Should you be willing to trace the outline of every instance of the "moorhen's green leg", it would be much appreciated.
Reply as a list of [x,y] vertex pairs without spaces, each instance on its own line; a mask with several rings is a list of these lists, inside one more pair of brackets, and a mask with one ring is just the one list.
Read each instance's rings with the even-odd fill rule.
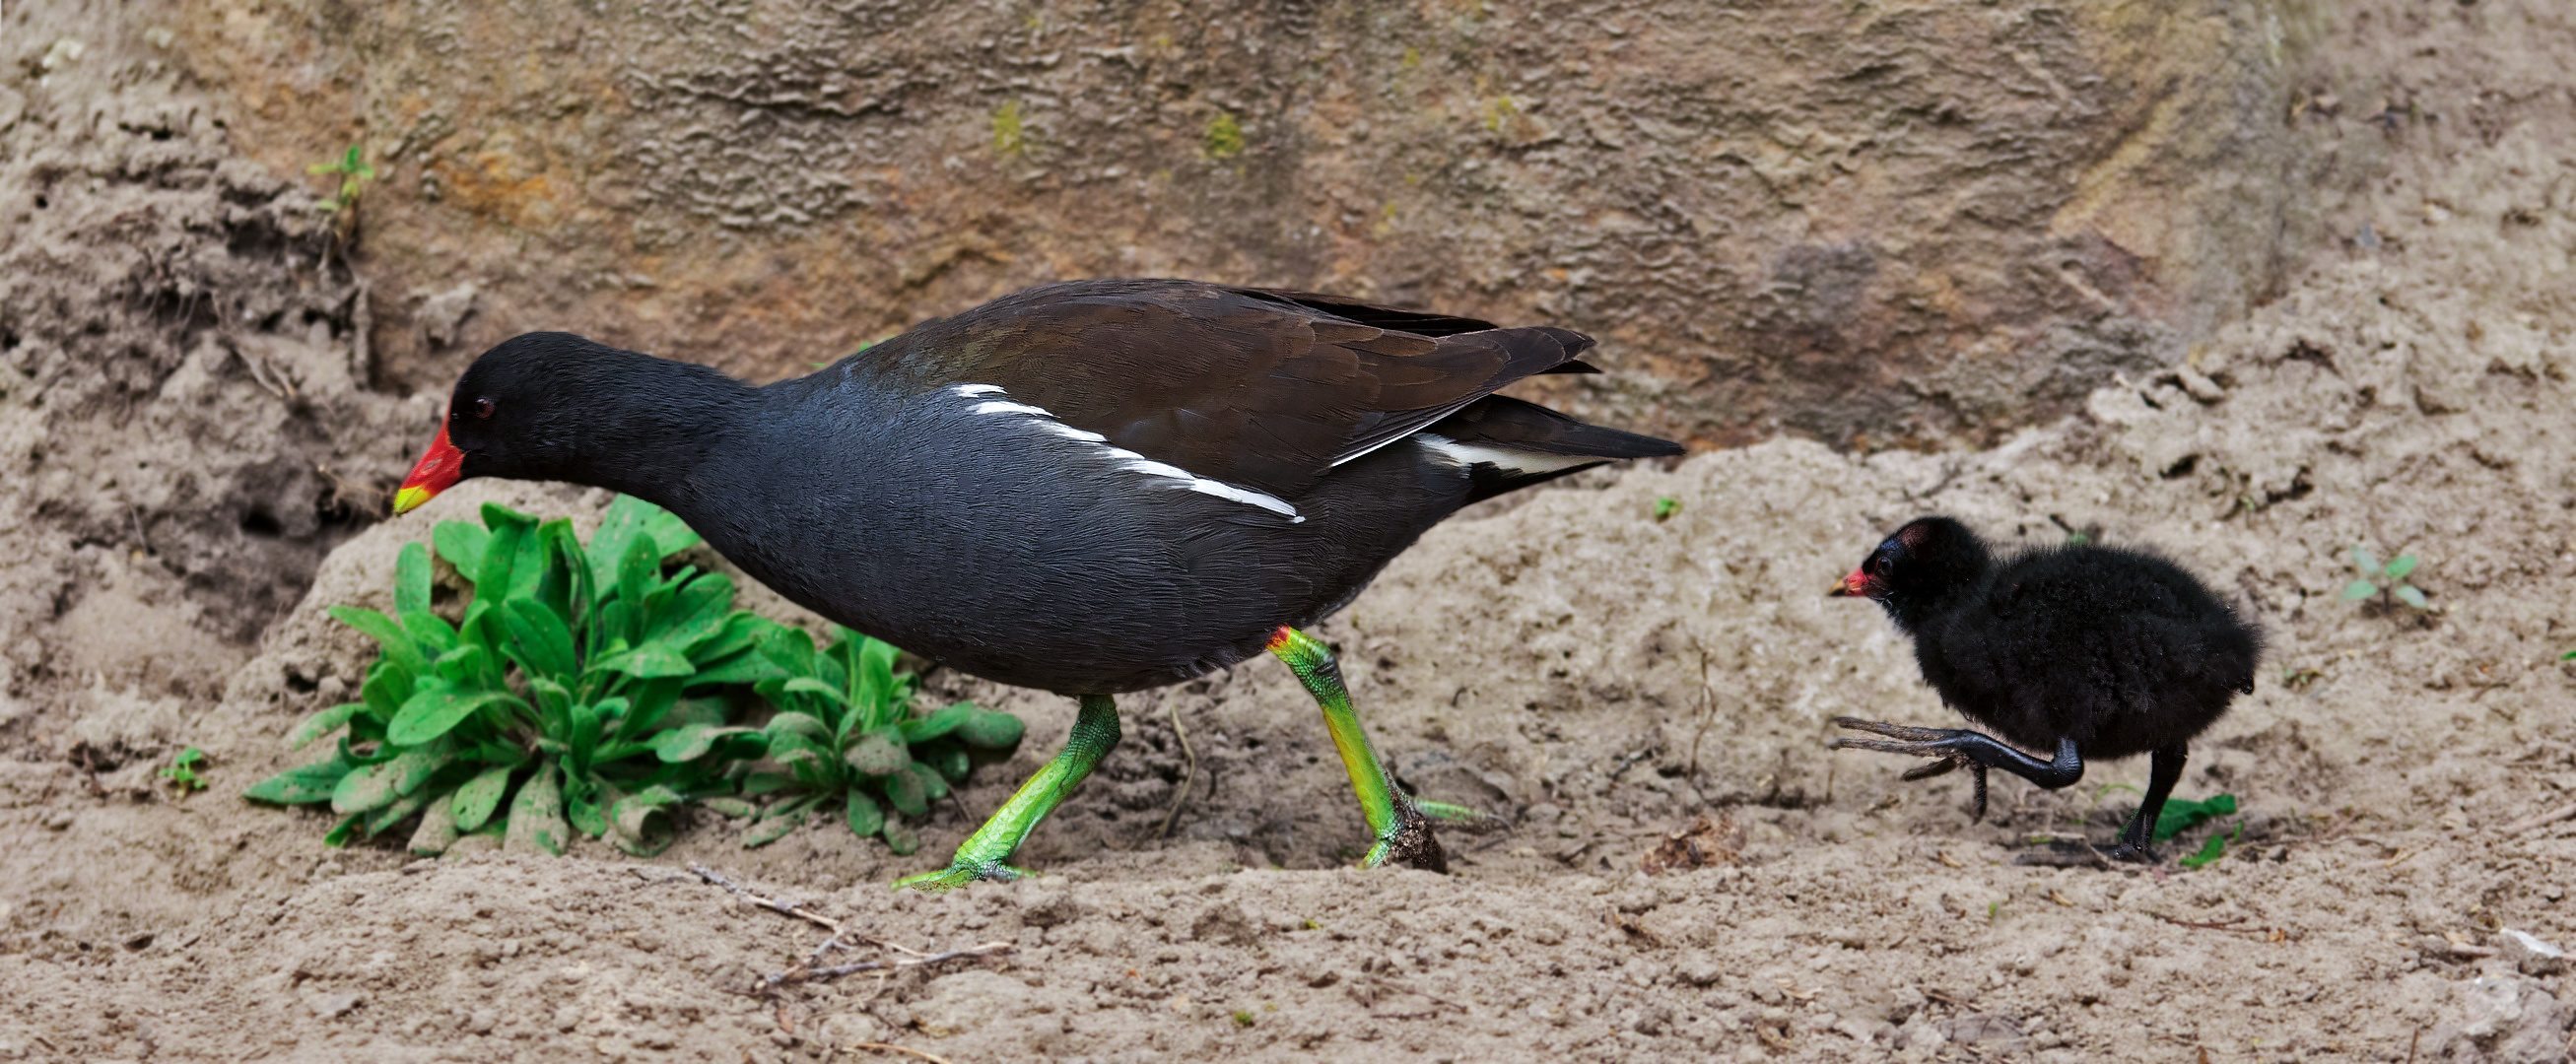
[[897,881],[893,886],[940,892],[977,880],[1011,880],[1028,873],[1003,863],[1041,820],[1053,811],[1087,776],[1106,753],[1119,742],[1121,731],[1112,697],[1104,695],[1080,696],[1079,711],[1063,751],[1029,778],[1013,796],[958,848],[948,869],[909,876]]
[[[1392,863],[1446,873],[1445,855],[1434,836],[1425,809],[1395,787],[1369,743],[1352,706],[1333,655],[1324,643],[1285,625],[1274,634],[1267,648],[1291,668],[1320,706],[1370,828],[1377,840],[1363,859],[1363,867],[1376,867]],[[1472,818],[1476,814],[1459,807],[1440,805],[1437,813],[1447,819]]]
[[2187,758],[2187,747],[2180,745],[2155,750],[2152,755],[2149,786],[2138,810],[2124,830],[2118,844],[2106,851],[2111,859],[2146,863],[2158,863],[2161,859],[2150,846],[2155,825],[2168,798],[2183,772]]

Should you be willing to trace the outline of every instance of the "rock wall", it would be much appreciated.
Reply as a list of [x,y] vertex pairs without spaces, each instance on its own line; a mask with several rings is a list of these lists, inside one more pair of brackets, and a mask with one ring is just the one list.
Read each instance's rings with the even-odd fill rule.
[[361,199],[360,269],[373,280],[375,368],[393,388],[440,391],[475,351],[514,332],[553,327],[769,378],[1032,282],[1095,275],[1174,275],[1313,288],[1596,333],[1610,376],[1534,389],[1583,413],[1713,446],[1789,431],[1860,446],[1933,444],[2064,413],[2116,371],[2158,365],[2270,292],[2306,232],[2313,162],[2294,120],[2294,82],[2316,19],[2294,0],[2208,0],[2183,4],[1531,2],[1273,3],[1217,9],[1168,1],[927,4],[793,0],[358,5],[328,0],[191,0],[177,9],[172,56],[227,98],[241,148],[286,175],[362,143],[380,174]]

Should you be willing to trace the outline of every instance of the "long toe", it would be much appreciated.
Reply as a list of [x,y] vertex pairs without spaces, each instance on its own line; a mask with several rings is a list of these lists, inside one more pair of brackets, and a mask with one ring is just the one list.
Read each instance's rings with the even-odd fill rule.
[[2162,857],[2152,848],[2147,845],[2123,842],[2102,850],[2104,855],[2115,861],[2153,865],[2162,863]]
[[1893,738],[1920,742],[1935,741],[1957,734],[1957,729],[1935,729],[1901,725],[1846,716],[1833,718],[1832,723],[1839,727],[1878,734]]

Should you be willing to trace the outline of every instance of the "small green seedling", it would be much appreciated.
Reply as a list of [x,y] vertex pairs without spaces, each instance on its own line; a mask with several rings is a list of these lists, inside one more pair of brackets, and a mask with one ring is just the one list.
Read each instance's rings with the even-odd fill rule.
[[2283,686],[2293,691],[2304,691],[2323,678],[2324,674],[2320,670],[2309,667],[2286,666],[2282,669],[2281,682]]
[[2348,601],[2359,601],[2377,594],[2385,594],[2415,610],[2425,610],[2429,608],[2425,593],[2405,580],[2418,567],[2418,558],[2411,554],[2399,556],[2383,565],[2376,555],[2360,545],[2355,545],[2351,551],[2351,560],[2360,577],[2347,584],[2342,597]]
[[2187,868],[2197,869],[2222,858],[2229,844],[2239,839],[2244,825],[2241,820],[2226,836],[2212,834],[2197,853],[2180,859],[2179,863]]
[[1013,157],[1025,155],[1026,145],[1022,107],[1016,99],[1004,103],[994,113],[991,120],[992,141],[995,153],[1000,156]]
[[356,204],[363,190],[364,183],[377,177],[375,169],[363,161],[361,145],[352,144],[340,158],[331,162],[313,164],[307,167],[309,174],[317,175],[338,174],[341,180],[334,197],[321,203],[319,208],[326,211],[345,211]]
[[207,785],[196,769],[205,763],[207,757],[201,749],[191,746],[182,750],[175,756],[171,765],[162,769],[157,773],[159,777],[171,780],[182,793],[204,789]]
[[1678,497],[1667,495],[1658,497],[1655,501],[1652,512],[1652,519],[1658,522],[1667,521],[1679,511],[1681,503]]
[[2220,794],[2205,800],[2170,799],[2161,810],[2153,831],[2154,841],[2167,841],[2181,833],[2218,816],[2231,815],[2238,811],[2238,800],[2231,794]]
[[1232,1020],[1238,1028],[1249,1028],[1255,1025],[1255,1017],[1253,1013],[1247,1010],[1237,1010],[1232,1013]]
[[836,641],[818,653],[803,630],[780,628],[763,639],[758,651],[778,672],[754,688],[780,710],[763,731],[768,757],[786,772],[753,771],[741,780],[744,796],[783,794],[785,798],[756,813],[742,840],[746,847],[765,845],[797,827],[812,810],[840,801],[850,830],[862,836],[881,836],[895,853],[906,856],[918,849],[918,834],[902,818],[925,816],[930,802],[949,795],[951,785],[966,778],[976,754],[1015,748],[1025,728],[1017,718],[961,701],[919,718],[911,713],[919,678],[892,670],[899,652],[890,644],[838,627]]
[[1204,139],[1204,151],[1210,158],[1223,160],[1241,154],[1246,148],[1245,133],[1238,119],[1230,112],[1221,112],[1208,124]]

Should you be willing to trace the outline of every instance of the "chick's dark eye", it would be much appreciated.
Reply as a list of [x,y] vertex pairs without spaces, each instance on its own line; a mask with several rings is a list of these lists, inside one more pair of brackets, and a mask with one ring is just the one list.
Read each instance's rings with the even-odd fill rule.
[[1889,555],[1881,554],[1871,560],[1870,569],[1873,574],[1880,576],[1886,576],[1892,574],[1893,560]]
[[476,418],[481,419],[489,419],[493,414],[495,406],[493,399],[487,398],[477,398],[473,404]]

